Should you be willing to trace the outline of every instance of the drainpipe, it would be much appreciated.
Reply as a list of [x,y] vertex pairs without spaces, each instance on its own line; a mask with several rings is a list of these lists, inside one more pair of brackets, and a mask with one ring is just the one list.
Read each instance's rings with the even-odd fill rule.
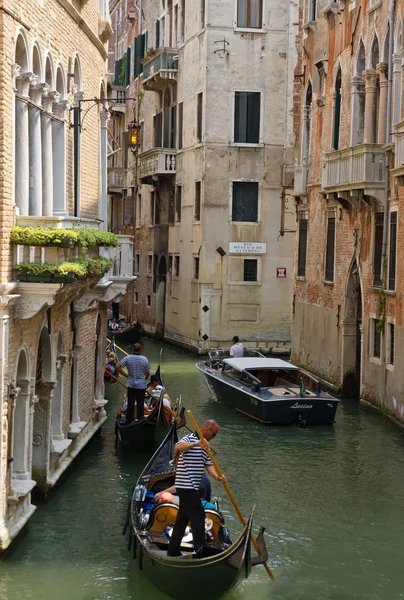
[[[386,131],[386,144],[391,144],[391,139],[392,104],[392,67],[393,55],[394,33],[394,17],[396,0],[392,0],[390,11],[389,47],[388,66],[388,81],[387,104]],[[385,275],[385,267],[387,251],[388,217],[389,182],[390,168],[390,162],[388,154],[386,152],[384,163],[385,189],[384,187],[384,208],[383,231],[381,267],[381,280],[384,281]]]

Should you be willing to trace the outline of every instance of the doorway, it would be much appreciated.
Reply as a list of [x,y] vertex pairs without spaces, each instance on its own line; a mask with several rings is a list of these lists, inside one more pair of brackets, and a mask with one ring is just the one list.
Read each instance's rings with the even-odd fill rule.
[[349,274],[346,290],[344,312],[344,318],[342,326],[342,373],[343,377],[342,388],[342,395],[345,397],[352,397],[359,398],[361,386],[361,370],[362,360],[363,338],[362,316],[363,312],[360,278],[356,261],[354,261]]

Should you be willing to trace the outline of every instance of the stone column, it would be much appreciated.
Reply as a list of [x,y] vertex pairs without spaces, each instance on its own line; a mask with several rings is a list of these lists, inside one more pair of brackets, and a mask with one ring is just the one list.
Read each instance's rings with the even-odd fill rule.
[[43,94],[42,103],[44,110],[41,115],[42,152],[42,216],[53,216],[53,158],[52,135],[52,121],[50,113],[56,93],[47,91]]
[[66,363],[67,356],[63,354],[59,354],[56,363],[56,382],[53,397],[52,420],[52,438],[55,440],[62,440],[66,437],[63,432],[63,411],[64,389],[64,367]]
[[394,54],[393,57],[393,120],[393,124],[398,124],[401,120],[401,115],[402,93],[402,57],[398,54]]
[[15,99],[15,203],[18,209],[20,215],[28,216],[29,210],[29,129],[28,104],[23,98],[28,99],[28,95],[29,85],[32,77],[32,73],[19,74],[19,68],[18,66],[15,82],[15,90],[18,94]]
[[364,143],[371,144],[375,143],[376,135],[375,127],[376,123],[377,95],[377,72],[373,70],[366,70],[363,75],[365,83],[365,109],[364,132]]
[[65,100],[56,99],[53,105],[53,112],[58,119],[52,119],[53,165],[52,163],[53,173],[53,214],[56,216],[68,215],[66,204],[66,136],[65,129],[66,125],[64,121],[65,117],[65,112],[69,107],[69,103]]
[[379,74],[380,95],[379,104],[378,124],[377,139],[377,143],[382,144],[386,144],[386,129],[387,107],[388,82],[387,77],[387,63],[381,63],[377,66],[377,70]]
[[100,114],[100,166],[99,170],[100,180],[100,218],[102,222],[102,227],[105,231],[107,228],[107,208],[108,204],[107,200],[108,196],[107,187],[107,123],[109,116],[109,112],[103,107],[101,107]]
[[352,146],[363,143],[364,135],[364,119],[365,99],[365,95],[363,78],[360,76],[355,76],[351,78],[352,100],[352,108],[351,131],[351,144]]
[[80,101],[84,98],[84,93],[82,92],[75,91],[74,97],[73,118],[74,157],[73,165],[74,167],[74,216],[80,217],[81,209],[81,130],[81,105]]
[[29,216],[42,216],[42,143],[41,120],[41,111],[40,107],[42,94],[44,89],[44,84],[35,83],[30,85],[30,96],[36,106],[29,105]]
[[72,379],[73,385],[72,419],[71,424],[78,423],[80,422],[79,413],[79,374],[78,370],[79,358],[82,347],[76,344],[73,350],[73,361],[72,363],[73,375]]

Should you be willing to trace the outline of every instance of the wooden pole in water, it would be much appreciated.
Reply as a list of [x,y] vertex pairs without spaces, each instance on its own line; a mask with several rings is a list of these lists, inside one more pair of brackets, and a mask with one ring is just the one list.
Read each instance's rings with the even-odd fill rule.
[[[246,522],[234,497],[226,481],[221,481],[235,510],[243,526],[245,526]],[[206,450],[213,465],[219,477],[221,477],[222,473],[210,449],[209,446]],[[200,439],[204,438],[203,437],[197,423],[190,410],[188,410],[187,413],[191,420]],[[264,566],[270,578],[275,581],[274,575],[267,563],[265,561]],[[259,549],[256,540],[254,536],[251,537],[255,550],[259,553]]]

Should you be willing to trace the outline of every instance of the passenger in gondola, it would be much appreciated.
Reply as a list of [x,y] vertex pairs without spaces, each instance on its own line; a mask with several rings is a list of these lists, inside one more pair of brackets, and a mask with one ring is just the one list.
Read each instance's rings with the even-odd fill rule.
[[116,369],[116,364],[117,362],[115,353],[111,351],[111,352],[108,353],[106,360],[106,364],[104,373],[104,377],[110,378],[115,375]]
[[110,327],[109,325],[110,330],[115,331],[117,331],[119,327],[119,325],[116,319],[112,319],[111,323],[110,321]]
[[176,492],[179,497],[179,509],[167,552],[167,556],[181,556],[180,547],[188,522],[190,522],[193,535],[194,552],[193,557],[198,558],[202,557],[205,540],[205,513],[199,497],[199,488],[205,467],[210,476],[219,481],[226,481],[225,475],[219,476],[211,462],[206,451],[209,441],[217,435],[219,428],[216,422],[208,419],[201,428],[202,439],[199,439],[196,433],[189,434],[176,444],[175,448],[180,455],[176,471],[175,484]]
[[199,488],[199,495],[201,502],[202,505],[204,509],[216,510],[216,506],[209,501],[205,500],[206,492],[205,487],[202,482]]

